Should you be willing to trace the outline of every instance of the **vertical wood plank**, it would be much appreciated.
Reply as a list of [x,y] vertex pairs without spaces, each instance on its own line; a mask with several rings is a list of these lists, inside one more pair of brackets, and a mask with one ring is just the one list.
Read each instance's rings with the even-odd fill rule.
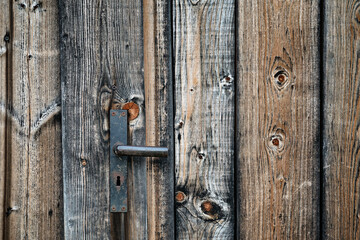
[[61,148],[60,93],[57,11],[57,0],[41,3],[34,1],[23,1],[11,2],[9,10],[10,15],[8,20],[11,24],[9,33],[10,37],[11,52],[8,52],[7,81],[6,87],[7,95],[6,113],[7,117],[6,128],[6,207],[5,239],[47,239],[51,238],[58,239],[63,237],[62,219]]
[[171,27],[172,23],[171,14],[171,1],[163,0],[143,0],[144,28],[144,68],[146,111],[146,145],[151,146],[167,146],[169,150],[169,156],[165,159],[152,158],[147,161],[147,177],[148,239],[175,239],[174,224],[174,159],[173,150],[174,146],[173,129],[173,95],[171,38],[172,40],[172,34]]
[[28,226],[28,239],[63,239],[63,205],[61,135],[61,96],[59,42],[58,7],[58,0],[39,1],[33,0],[29,2],[29,51],[27,57],[30,90],[29,94],[30,114],[30,135],[29,150],[30,154],[28,180]]
[[[108,113],[110,108],[122,108],[127,103],[132,102],[138,105],[140,113],[137,117],[129,122],[130,145],[145,145],[145,124],[143,64],[142,2],[126,0],[116,1],[86,1],[64,0],[60,2],[62,25],[62,48],[63,56],[61,61],[62,71],[63,134],[64,174],[65,237],[71,239],[83,239],[87,238],[110,239],[109,190],[108,182],[109,164],[109,130]],[[146,213],[146,160],[141,158],[134,158],[128,162],[128,212],[125,217],[127,239],[146,239],[147,234]],[[124,226],[112,226],[114,234],[120,233]],[[123,216],[113,218],[113,224],[119,222],[123,225]],[[117,235],[112,238],[117,239]]]
[[101,18],[106,16],[101,14],[102,9],[98,1],[61,0],[59,5],[61,29],[61,62],[62,106],[63,177],[64,187],[64,239],[110,239],[110,230],[108,198],[109,194],[108,178],[109,168],[109,153],[108,118],[107,113],[109,106],[105,101],[111,97],[111,89],[107,78],[102,75],[101,62],[101,45],[102,40],[100,26]]
[[25,239],[27,234],[28,218],[28,206],[27,202],[28,184],[28,179],[30,156],[29,146],[30,144],[30,106],[29,95],[30,91],[28,61],[27,56],[29,52],[29,12],[27,8],[29,1],[24,1],[20,2],[11,2],[9,11],[11,20],[10,38],[11,44],[11,62],[9,62],[9,73],[7,77],[7,110],[6,137],[7,135],[6,144],[6,194],[5,207],[6,211],[5,230],[5,239]]
[[235,1],[231,0],[212,1],[198,0],[173,0],[173,10],[175,73],[175,151],[176,197],[176,239],[234,239],[234,188],[233,184],[234,178],[233,172],[234,162],[234,78],[235,42],[234,15]]
[[238,2],[237,25],[237,128],[236,132],[238,191],[237,200],[237,238],[242,239],[316,239],[320,238],[319,197],[319,156],[320,152],[319,131],[319,53],[318,49],[319,1],[258,1],[247,0]]
[[0,4],[0,240],[4,239],[4,234],[5,214],[6,210],[5,203],[5,192],[6,180],[5,176],[6,170],[6,133],[7,111],[7,79],[9,71],[9,66],[8,66],[10,59],[9,53],[10,51],[10,46],[9,44],[10,38],[9,34],[10,30],[10,7],[8,1],[1,1]]
[[324,146],[323,150],[324,162],[323,168],[324,178],[323,239],[360,239],[360,216],[359,169],[359,163],[358,150],[360,145],[359,138],[359,94],[360,80],[358,75],[360,42],[360,1],[350,0],[348,1],[325,1],[324,64],[324,107],[323,111],[324,119]]
[[[103,75],[108,75],[107,77],[117,87],[113,94],[112,107],[120,107],[124,109],[129,109],[129,144],[136,146],[140,146],[145,145],[145,104],[144,81],[144,71],[143,24],[143,6],[142,1],[123,0],[119,1],[111,1],[104,5],[103,10],[106,15],[102,20],[102,29],[106,30],[100,34],[106,38],[107,46],[102,48],[102,58],[108,62],[103,67]],[[128,211],[125,217],[125,230],[127,239],[147,239],[147,210],[146,177],[146,158],[129,158],[128,167]],[[135,119],[132,110],[135,106],[139,106],[139,114]],[[128,102],[136,105],[131,105],[125,106]],[[114,226],[112,227],[123,228],[120,226]]]

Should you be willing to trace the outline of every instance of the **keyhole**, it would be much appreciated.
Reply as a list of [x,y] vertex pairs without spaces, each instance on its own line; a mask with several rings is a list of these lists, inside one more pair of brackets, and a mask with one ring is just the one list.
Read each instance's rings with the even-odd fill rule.
[[120,186],[120,176],[117,176],[116,186]]

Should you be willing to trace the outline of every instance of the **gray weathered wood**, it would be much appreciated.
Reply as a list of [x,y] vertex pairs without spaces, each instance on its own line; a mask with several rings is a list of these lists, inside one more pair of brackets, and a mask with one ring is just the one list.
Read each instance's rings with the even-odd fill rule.
[[144,60],[146,111],[146,144],[149,146],[167,146],[169,150],[169,156],[165,159],[152,158],[147,161],[147,175],[148,239],[174,239],[175,235],[174,228],[174,161],[173,148],[174,144],[173,131],[173,94],[171,41],[172,37],[171,1],[165,0],[144,0],[143,12],[144,16]]
[[0,4],[0,240],[4,239],[4,224],[6,208],[4,204],[5,202],[5,190],[6,182],[5,176],[6,168],[5,170],[6,162],[6,126],[7,116],[6,118],[7,108],[7,81],[6,81],[8,73],[9,68],[8,66],[10,58],[9,55],[10,46],[8,37],[10,29],[10,19],[9,15],[10,11],[9,1],[1,1]]
[[360,239],[360,234],[360,207],[359,202],[360,198],[359,187],[359,161],[358,150],[360,145],[359,138],[359,95],[360,79],[358,74],[360,42],[360,1],[338,1],[325,1],[324,64],[324,107],[323,111],[324,119],[324,143],[323,154],[324,158],[323,169],[324,174],[323,231],[323,239]]
[[9,10],[11,19],[10,34],[11,47],[9,47],[9,63],[8,68],[9,74],[7,77],[7,112],[6,133],[7,137],[6,142],[6,190],[5,208],[7,212],[5,222],[5,239],[24,239],[27,233],[28,218],[27,217],[28,206],[27,201],[28,183],[29,163],[30,157],[29,152],[30,138],[30,110],[29,93],[30,91],[28,61],[27,56],[29,52],[29,31],[28,12],[25,4],[12,3]]
[[261,1],[245,0],[238,1],[237,26],[237,127],[236,131],[237,157],[237,182],[238,186],[237,203],[237,238],[244,239],[316,239],[320,238],[319,197],[319,164],[320,160],[319,123],[319,58],[318,46],[319,42],[319,1]]
[[[137,145],[145,145],[145,124],[143,72],[142,2],[129,0],[99,2],[95,1],[81,2],[74,0],[63,0],[60,4],[61,8],[62,36],[61,34],[63,55],[61,63],[62,74],[63,132],[63,141],[65,228],[65,237],[71,239],[83,239],[87,238],[102,239],[110,239],[109,192],[108,181],[109,163],[109,133],[108,112],[111,107],[122,108],[126,102],[135,102],[140,108],[139,116],[129,123],[130,144]],[[135,158],[129,162],[128,181],[129,190],[128,195],[128,212],[126,218],[128,239],[146,239],[147,231],[146,216],[146,160],[141,158]]]
[[50,0],[43,3],[32,1],[19,1],[11,2],[8,9],[9,13],[7,21],[12,25],[7,29],[11,40],[7,43],[6,90],[6,104],[5,108],[6,116],[6,194],[5,207],[6,211],[5,232],[5,239],[59,239],[63,236],[62,188],[61,149],[60,92],[58,34],[57,13],[58,6],[56,0]]
[[235,218],[234,203],[233,171],[234,163],[234,82],[235,38],[234,17],[235,1],[231,0],[213,1],[199,1],[173,0],[175,79],[175,129],[176,219],[176,239],[233,239]]

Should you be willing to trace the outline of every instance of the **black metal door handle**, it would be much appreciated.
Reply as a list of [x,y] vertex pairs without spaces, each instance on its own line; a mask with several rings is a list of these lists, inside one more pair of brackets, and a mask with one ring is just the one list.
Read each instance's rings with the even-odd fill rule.
[[118,156],[132,156],[153,157],[167,157],[168,155],[168,148],[164,147],[146,146],[135,146],[125,145],[115,144],[113,148],[114,153]]

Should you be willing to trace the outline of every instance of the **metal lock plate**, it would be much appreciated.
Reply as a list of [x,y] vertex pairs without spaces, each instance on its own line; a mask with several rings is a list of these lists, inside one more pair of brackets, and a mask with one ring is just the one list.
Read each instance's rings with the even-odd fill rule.
[[127,110],[110,110],[110,181],[110,212],[127,212],[127,165],[128,163],[127,156],[122,156],[120,157],[114,154],[113,146],[118,145],[127,145]]

